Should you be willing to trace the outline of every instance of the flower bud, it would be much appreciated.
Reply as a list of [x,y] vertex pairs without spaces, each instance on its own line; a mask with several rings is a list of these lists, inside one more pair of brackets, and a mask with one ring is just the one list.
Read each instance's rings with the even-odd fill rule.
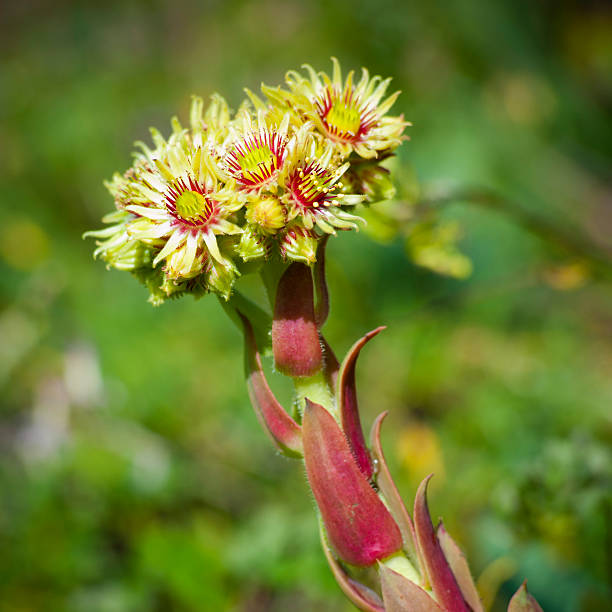
[[279,243],[280,252],[283,258],[308,264],[314,263],[316,259],[317,247],[317,239],[311,231],[296,226],[286,231],[281,237]]
[[267,258],[269,254],[269,238],[247,229],[241,236],[237,251],[244,261],[250,261],[262,258]]
[[246,221],[258,228],[261,232],[273,234],[277,230],[285,226],[286,216],[282,205],[277,198],[265,197],[248,204],[246,210]]
[[210,287],[227,301],[229,299],[237,273],[235,266],[230,262],[226,265],[217,262],[211,258],[209,265],[209,270],[207,276],[207,280]]
[[354,165],[345,176],[346,180],[349,184],[352,192],[364,194],[368,203],[373,203],[394,198],[396,192],[395,187],[391,179],[389,170],[377,164],[367,163],[363,163]]
[[94,253],[94,257],[100,256],[107,264],[107,266],[122,270],[132,271],[139,268],[150,267],[152,259],[151,248],[142,241],[134,241],[130,239],[129,227],[135,223],[133,216],[123,211],[118,211],[105,216],[103,220],[106,223],[115,223],[101,230],[87,232],[82,236],[98,238],[97,247]]
[[272,339],[273,351],[276,367],[281,373],[294,377],[307,377],[313,375],[322,369],[322,352],[317,328],[315,320],[313,294],[312,276],[310,268],[302,264],[292,263],[278,282],[272,327]]

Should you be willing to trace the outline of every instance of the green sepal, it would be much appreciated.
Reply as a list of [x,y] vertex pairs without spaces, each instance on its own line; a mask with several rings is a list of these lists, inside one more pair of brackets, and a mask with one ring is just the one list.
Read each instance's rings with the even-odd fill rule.
[[207,274],[207,278],[210,289],[222,297],[227,301],[230,297],[234,283],[239,273],[236,267],[230,260],[226,260],[227,264],[222,264],[211,258],[209,264],[210,268]]
[[390,171],[377,163],[360,163],[352,166],[349,171],[345,174],[345,181],[351,193],[355,193],[364,195],[368,203],[373,203],[394,198],[396,194],[396,189],[394,184],[390,177]]
[[237,249],[239,256],[245,261],[250,261],[264,258],[268,256],[269,248],[268,244],[269,240],[267,237],[259,235],[249,227],[241,236],[240,242]]
[[289,260],[305,264],[311,266],[316,260],[316,256],[318,243],[318,239],[315,234],[311,231],[295,226],[287,230],[281,238],[279,246],[282,257]]

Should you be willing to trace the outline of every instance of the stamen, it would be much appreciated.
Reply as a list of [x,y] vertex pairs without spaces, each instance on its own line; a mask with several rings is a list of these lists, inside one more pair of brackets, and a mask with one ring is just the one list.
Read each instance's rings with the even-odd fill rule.
[[283,138],[277,134],[266,131],[261,132],[247,136],[240,143],[236,144],[226,160],[230,170],[239,183],[245,187],[255,187],[271,178],[280,167],[284,159],[286,144]]
[[315,103],[316,110],[330,137],[341,142],[355,143],[362,139],[374,125],[377,120],[376,109],[363,103],[355,94],[353,87],[347,84],[346,88],[342,93],[332,87],[327,87],[322,95]]
[[185,220],[192,220],[201,214],[208,215],[212,208],[209,202],[205,199],[203,195],[195,191],[188,190],[182,193],[178,198],[175,205],[177,213]]
[[294,202],[304,210],[313,210],[322,206],[329,207],[338,196],[333,192],[337,188],[333,184],[333,176],[327,169],[323,168],[316,162],[312,162],[305,167],[300,167],[295,170],[292,177],[289,181],[289,187],[292,193]]
[[170,188],[166,194],[166,205],[171,214],[179,221],[187,224],[192,227],[200,227],[209,223],[215,216],[216,211],[214,201],[210,200],[201,186],[190,177],[186,180],[180,179]]

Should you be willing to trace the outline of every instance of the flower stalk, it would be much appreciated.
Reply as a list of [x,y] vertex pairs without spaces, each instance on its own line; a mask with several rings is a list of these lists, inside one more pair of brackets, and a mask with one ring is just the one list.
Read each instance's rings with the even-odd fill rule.
[[[362,350],[384,327],[378,327],[355,342],[341,364],[321,331],[331,311],[325,268],[328,237],[359,228],[365,208],[395,194],[385,162],[405,139],[405,118],[388,114],[400,93],[386,94],[391,80],[371,75],[364,68],[358,81],[351,70],[344,78],[335,58],[331,76],[305,65],[305,74],[290,70],[284,87],[261,86],[265,100],[251,92],[235,114],[220,95],[214,94],[206,110],[202,98],[194,97],[187,127],[174,117],[169,138],[152,129],[153,147],[140,142],[133,166],[107,183],[118,210],[102,219],[108,227],[85,234],[98,239],[95,254],[110,267],[131,272],[147,287],[154,305],[179,295],[216,293],[225,310],[244,333],[246,387],[257,417],[279,453],[302,461],[317,506],[323,550],[340,588],[359,609],[371,612],[422,611],[481,612],[483,608],[464,556],[442,525],[434,529],[427,505],[427,478],[418,489],[411,517],[387,468],[379,436],[385,413],[374,422],[368,446],[363,432],[356,387],[356,363]],[[292,379],[296,393],[295,410],[287,410],[274,396],[263,370],[262,354],[272,354],[276,371]],[[241,277],[258,273],[271,301],[271,315],[235,290]],[[509,612],[537,612],[540,608],[523,584],[510,603]]]

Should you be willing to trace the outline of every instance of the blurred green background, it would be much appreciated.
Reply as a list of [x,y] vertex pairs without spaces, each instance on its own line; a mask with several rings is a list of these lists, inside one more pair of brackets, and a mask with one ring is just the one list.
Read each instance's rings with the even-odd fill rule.
[[[393,80],[403,93],[394,109],[415,123],[395,165],[399,182],[412,190],[407,210],[431,210],[435,227],[461,228],[459,247],[472,261],[473,273],[465,280],[443,277],[416,265],[404,235],[377,244],[363,232],[343,234],[329,243],[329,276],[334,309],[325,331],[339,354],[368,329],[384,323],[389,329],[364,351],[357,376],[366,426],[383,409],[392,410],[383,435],[389,461],[409,504],[420,477],[435,471],[430,504],[467,552],[486,597],[500,610],[524,577],[546,611],[612,610],[612,296],[610,267],[612,120],[612,13],[607,2],[501,0],[216,2],[6,1],[0,9],[0,611],[70,612],[351,610],[332,579],[319,548],[312,501],[300,466],[275,455],[253,416],[242,381],[241,338],[213,298],[177,300],[154,309],[135,280],[92,260],[93,242],[80,239],[113,204],[101,181],[129,165],[132,146],[153,124],[168,134],[170,116],[177,113],[185,120],[192,92],[206,97],[218,89],[237,108],[244,87],[281,83],[285,71],[307,62],[328,71],[332,54],[347,68],[364,66]],[[499,207],[455,197],[436,199],[436,192],[491,189],[505,198]]]

